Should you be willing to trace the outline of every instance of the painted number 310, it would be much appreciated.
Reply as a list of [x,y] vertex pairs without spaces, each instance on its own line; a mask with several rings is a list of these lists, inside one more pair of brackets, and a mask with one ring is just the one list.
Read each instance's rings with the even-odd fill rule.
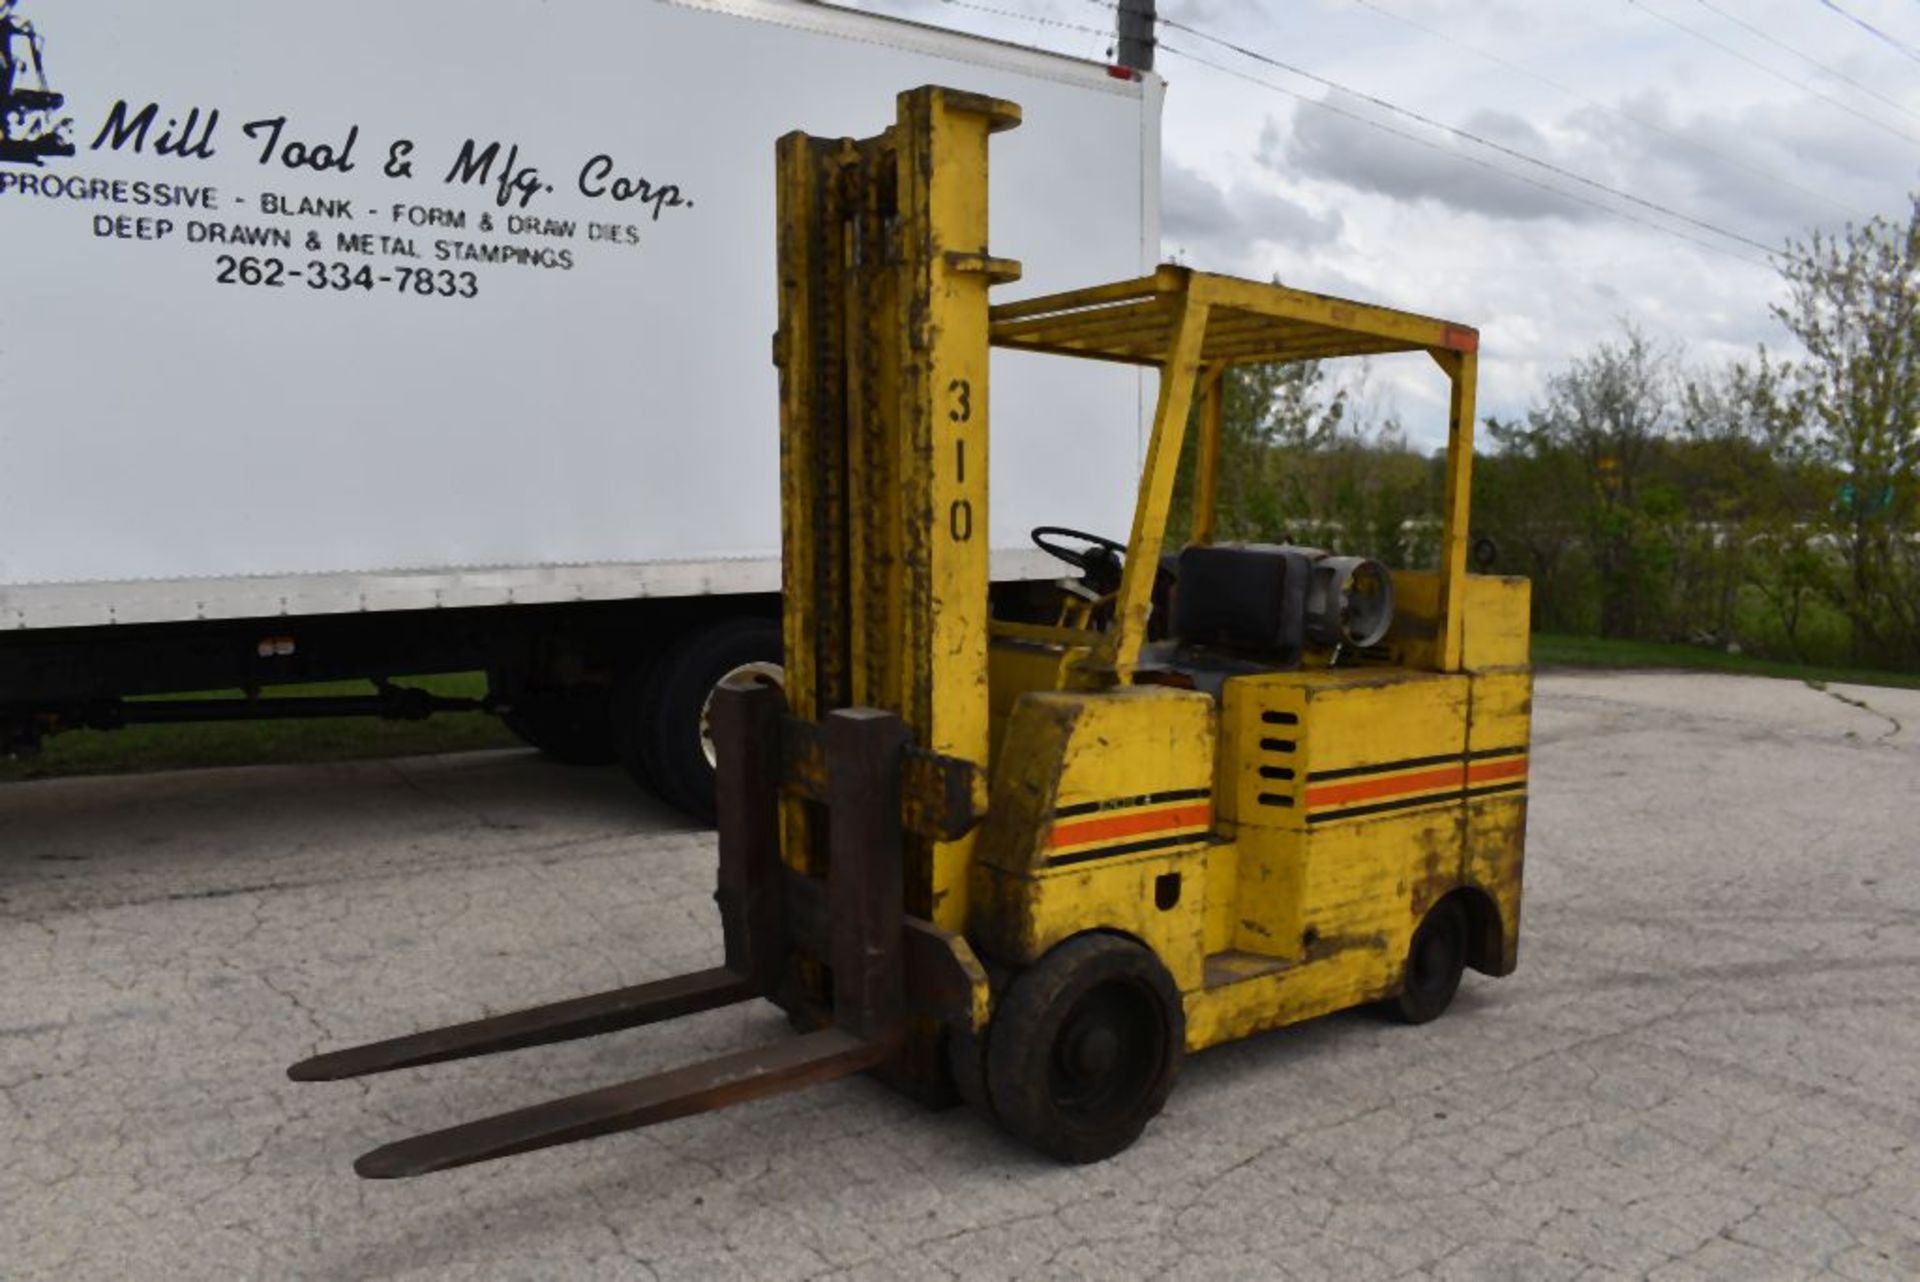
[[[961,496],[952,503],[949,510],[949,534],[956,543],[969,542],[974,532],[974,514],[970,499]],[[949,385],[948,391],[950,399],[949,420],[957,425],[969,422],[973,415],[971,384],[969,380],[955,378]],[[966,444],[964,440],[955,440],[956,483],[964,485],[966,480]]]

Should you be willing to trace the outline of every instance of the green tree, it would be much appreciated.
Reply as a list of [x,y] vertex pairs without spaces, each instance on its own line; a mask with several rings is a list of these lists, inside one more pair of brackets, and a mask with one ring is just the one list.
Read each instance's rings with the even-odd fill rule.
[[[1426,519],[1438,510],[1439,469],[1408,446],[1398,423],[1390,413],[1376,418],[1370,409],[1365,366],[1345,385],[1335,386],[1320,362],[1231,368],[1225,378],[1214,535],[1220,540],[1309,543],[1409,567],[1433,561],[1438,537]],[[1191,528],[1193,471],[1198,449],[1199,410],[1197,405],[1172,512],[1173,529]]]
[[1498,568],[1531,579],[1535,627],[1555,631],[1582,632],[1594,627],[1592,576],[1582,540],[1584,509],[1589,497],[1590,479],[1569,451],[1555,447],[1525,422],[1488,417],[1483,438],[1491,448],[1476,460],[1473,483],[1472,530],[1476,544],[1483,535],[1497,547]]
[[[1279,454],[1300,455],[1322,448],[1336,436],[1347,406],[1344,393],[1327,389],[1325,370],[1319,361],[1231,367],[1225,375],[1215,511],[1215,535],[1219,540],[1276,538],[1307,507],[1304,478],[1280,465]],[[1191,529],[1194,472],[1200,432],[1200,404],[1197,396],[1171,514],[1171,529]]]
[[1604,341],[1548,380],[1545,399],[1528,413],[1525,429],[1504,428],[1493,433],[1505,448],[1522,450],[1538,459],[1562,455],[1578,468],[1583,481],[1565,496],[1578,514],[1580,540],[1598,591],[1596,626],[1603,636],[1633,636],[1645,630],[1666,600],[1666,577],[1673,567],[1677,499],[1653,474],[1651,466],[1662,442],[1676,430],[1680,391],[1676,354],[1628,323],[1620,340]]
[[1672,459],[1676,481],[1689,497],[1685,570],[1675,586],[1676,594],[1695,607],[1690,620],[1719,639],[1732,637],[1738,629],[1738,607],[1744,592],[1757,597],[1790,656],[1803,662],[1812,659],[1804,633],[1812,604],[1822,593],[1829,577],[1811,537],[1819,486],[1789,385],[1790,371],[1761,347],[1752,362],[1740,361],[1697,374],[1686,387],[1684,425]]
[[1843,479],[1819,516],[1818,528],[1843,563],[1830,586],[1831,599],[1851,623],[1857,659],[1908,666],[1920,661],[1920,442],[1920,198],[1914,199],[1904,223],[1881,217],[1833,236],[1818,232],[1787,247],[1781,262],[1790,297],[1773,312],[1801,343],[1808,356],[1795,367],[1794,403],[1804,423],[1811,452]]

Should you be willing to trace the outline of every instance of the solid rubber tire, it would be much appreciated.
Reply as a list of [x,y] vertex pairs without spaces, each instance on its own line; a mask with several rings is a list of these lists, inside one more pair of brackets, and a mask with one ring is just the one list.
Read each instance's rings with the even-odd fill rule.
[[1456,994],[1466,965],[1468,939],[1466,915],[1457,899],[1447,897],[1428,911],[1411,939],[1400,993],[1383,1003],[1383,1011],[1398,1022],[1415,1025],[1431,1022],[1446,1012]]
[[701,711],[716,683],[733,669],[755,662],[780,662],[782,653],[780,622],[760,617],[734,617],[703,626],[683,636],[624,691],[617,714],[621,759],[635,778],[671,805],[705,823],[715,818],[714,772],[701,747],[699,733]]
[[[1179,992],[1159,959],[1144,945],[1115,935],[1087,934],[1066,941],[1013,979],[990,1025],[986,1055],[987,1091],[996,1118],[1014,1137],[1063,1162],[1079,1164],[1103,1160],[1129,1147],[1162,1108],[1176,1078],[1184,1053],[1184,1014]],[[1075,1029],[1074,1017],[1089,997],[1107,985],[1116,985],[1154,1015],[1158,1034],[1134,1049],[1146,1055],[1123,1056],[1121,1062],[1138,1065],[1141,1082],[1100,1117],[1078,1116],[1057,1097],[1054,1068],[1061,1038]]]
[[985,1036],[949,1028],[945,1034],[948,1069],[955,1091],[961,1102],[974,1111],[988,1118],[994,1117],[994,1109],[986,1090]]

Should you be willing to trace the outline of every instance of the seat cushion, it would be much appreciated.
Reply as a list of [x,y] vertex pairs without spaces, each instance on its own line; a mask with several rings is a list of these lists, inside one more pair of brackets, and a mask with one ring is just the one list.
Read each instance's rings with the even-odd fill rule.
[[1224,544],[1188,547],[1180,554],[1172,633],[1179,641],[1257,654],[1284,663],[1296,662],[1304,642],[1306,595],[1312,564],[1299,550],[1266,544]]

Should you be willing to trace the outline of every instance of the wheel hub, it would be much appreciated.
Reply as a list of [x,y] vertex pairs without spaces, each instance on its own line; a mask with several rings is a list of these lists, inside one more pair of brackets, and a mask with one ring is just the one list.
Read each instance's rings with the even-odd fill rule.
[[[714,684],[714,690],[729,681],[743,679],[780,688],[784,688],[784,666],[775,662],[756,661],[740,665],[728,671]],[[699,721],[699,732],[702,751],[709,766],[717,766],[717,750],[711,729],[712,689],[702,703]]]
[[1104,1025],[1093,1025],[1076,1029],[1070,1037],[1067,1058],[1068,1065],[1074,1076],[1084,1081],[1096,1080],[1112,1071],[1119,1057],[1120,1039],[1115,1030]]
[[1055,1103],[1064,1111],[1089,1121],[1127,1113],[1155,1077],[1156,1048],[1165,1035],[1145,993],[1127,982],[1112,982],[1086,994],[1053,1043],[1051,1076]]

